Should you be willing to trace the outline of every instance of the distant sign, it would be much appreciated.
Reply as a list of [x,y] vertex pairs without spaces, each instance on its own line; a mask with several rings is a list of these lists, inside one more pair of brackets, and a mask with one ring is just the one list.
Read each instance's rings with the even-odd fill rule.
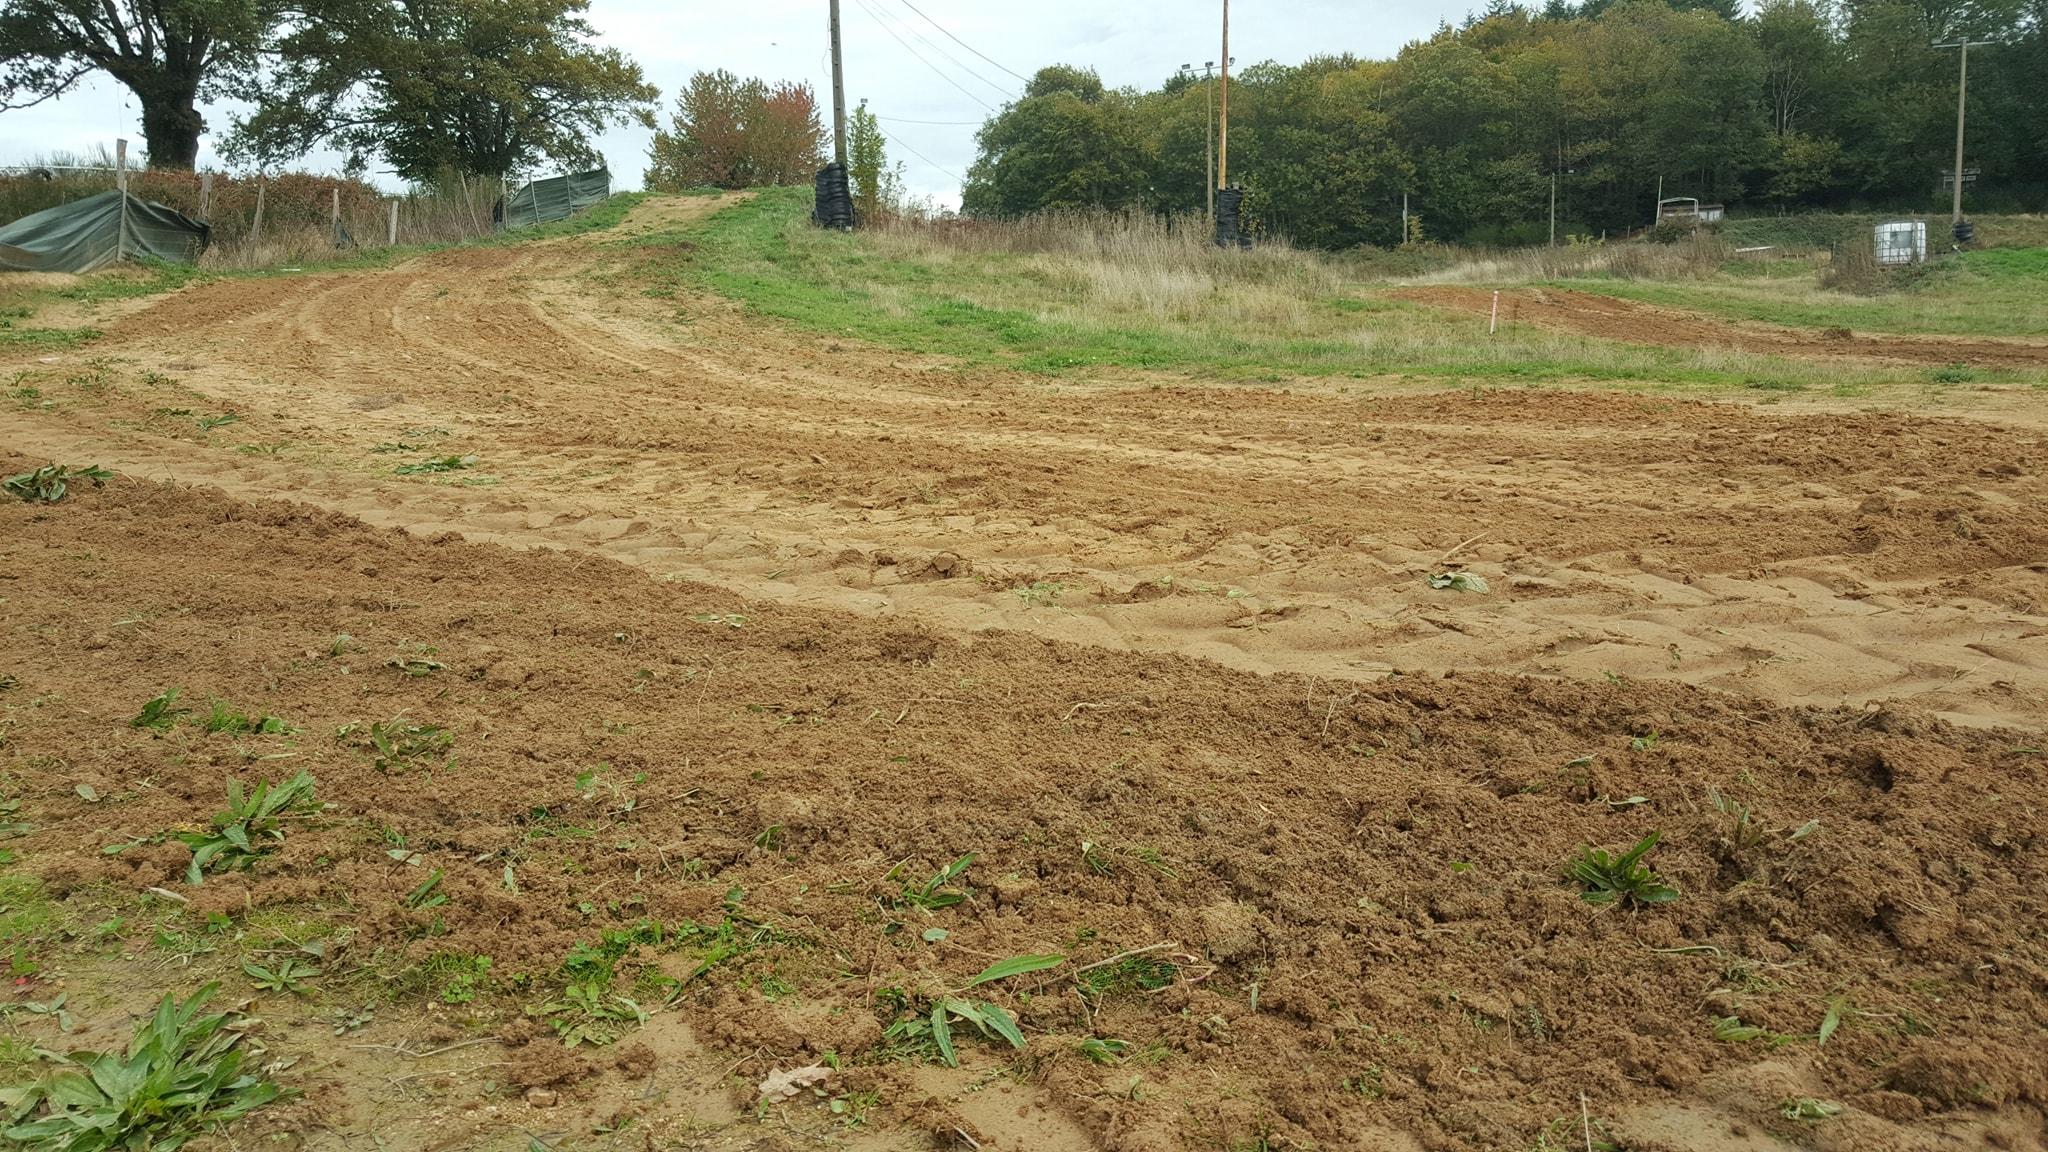
[[[1962,178],[1964,184],[1973,184],[1977,182],[1981,173],[1981,169],[1965,167]],[[1953,187],[1955,180],[1954,170],[1944,170],[1940,175],[1940,186],[1945,188]]]

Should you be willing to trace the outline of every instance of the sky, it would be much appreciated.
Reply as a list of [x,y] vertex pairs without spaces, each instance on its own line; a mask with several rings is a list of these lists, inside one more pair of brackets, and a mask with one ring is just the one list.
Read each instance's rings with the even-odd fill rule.
[[[1183,64],[1201,65],[1221,57],[1220,0],[1039,0],[1025,5],[982,0],[842,0],[848,106],[867,100],[890,139],[890,159],[904,162],[909,192],[957,207],[962,179],[975,156],[974,133],[984,117],[1015,96],[1036,69],[1055,62],[1094,67],[1109,86],[1155,87]],[[826,0],[591,0],[588,16],[603,42],[635,58],[662,93],[664,122],[675,94],[696,71],[724,68],[738,74],[812,82],[830,127],[830,79]],[[1484,2],[1367,3],[1362,0],[1232,0],[1232,52],[1240,68],[1266,59],[1295,64],[1313,55],[1344,52],[1382,58]],[[59,151],[81,152],[125,136],[140,147],[139,110],[124,86],[99,75],[60,99],[29,109],[0,112],[0,166]],[[620,190],[638,188],[651,133],[637,125],[610,131],[598,141]],[[301,166],[312,171],[339,171],[340,155],[315,152]],[[215,105],[205,109],[213,132],[227,129],[233,106]],[[201,166],[222,166],[210,138],[202,142]]]

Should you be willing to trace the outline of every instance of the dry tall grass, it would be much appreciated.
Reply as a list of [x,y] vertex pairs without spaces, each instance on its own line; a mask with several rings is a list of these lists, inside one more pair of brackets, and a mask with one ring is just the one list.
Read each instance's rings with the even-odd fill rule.
[[1485,251],[1447,251],[1448,266],[1415,278],[1422,283],[1501,283],[1568,279],[1601,276],[1630,280],[1679,280],[1703,278],[1717,274],[1734,254],[1731,246],[1717,233],[1702,229],[1675,243],[1631,242]]
[[1276,327],[1283,331],[1306,330],[1307,309],[1343,292],[1349,278],[1336,260],[1274,242],[1248,252],[1216,248],[1203,217],[1097,212],[1052,212],[1010,221],[894,218],[873,232],[883,253],[893,258],[942,265],[991,259],[1019,259],[1026,287],[1012,299],[991,299],[988,305],[1043,304],[1048,293],[1060,304],[1118,317]]

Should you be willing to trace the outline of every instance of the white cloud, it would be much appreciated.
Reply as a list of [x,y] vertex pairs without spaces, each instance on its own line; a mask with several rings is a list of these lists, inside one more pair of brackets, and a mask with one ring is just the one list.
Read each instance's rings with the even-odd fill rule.
[[[977,0],[842,0],[849,105],[865,98],[896,142],[892,155],[906,164],[911,192],[957,204],[959,181],[975,157],[974,134],[981,119],[1023,85],[1004,68],[1025,76],[1052,62],[1094,67],[1111,86],[1153,87],[1185,63],[1199,64],[1220,57],[1220,4],[1215,0],[1164,0],[1154,3],[1054,0],[1017,4]],[[603,41],[635,58],[667,102],[695,71],[722,68],[741,74],[811,82],[830,121],[826,0],[755,0],[740,4],[651,0],[593,0],[588,15]],[[1406,5],[1355,0],[1233,0],[1232,53],[1242,66],[1269,59],[1292,63],[1317,54],[1344,52],[1382,58],[1478,4],[1430,0]],[[101,75],[60,100],[0,115],[0,163],[111,144],[116,135],[140,139],[138,109],[125,88]],[[636,126],[609,132],[599,141],[620,188],[637,188],[650,133]],[[338,153],[308,155],[305,168],[338,171]],[[205,109],[215,131],[227,127],[229,107]],[[219,163],[209,143],[202,143],[202,162]],[[959,39],[952,40],[914,8]]]

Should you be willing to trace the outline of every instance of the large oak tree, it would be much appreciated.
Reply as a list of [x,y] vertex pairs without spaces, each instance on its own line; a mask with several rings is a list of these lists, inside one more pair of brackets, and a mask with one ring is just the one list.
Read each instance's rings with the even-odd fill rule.
[[278,0],[6,0],[0,7],[0,108],[17,109],[59,98],[93,73],[106,73],[133,92],[140,106],[148,164],[161,168],[193,169],[206,121],[198,109],[200,101],[222,93],[248,73],[279,14]]
[[379,158],[403,178],[427,183],[448,172],[501,177],[547,161],[575,168],[601,163],[591,137],[615,124],[649,120],[656,91],[622,52],[590,43],[595,33],[583,15],[589,0],[310,0],[284,25],[271,66],[249,93],[258,111],[237,121],[226,150],[233,156],[265,163],[287,161],[321,144],[343,148],[357,171]]

